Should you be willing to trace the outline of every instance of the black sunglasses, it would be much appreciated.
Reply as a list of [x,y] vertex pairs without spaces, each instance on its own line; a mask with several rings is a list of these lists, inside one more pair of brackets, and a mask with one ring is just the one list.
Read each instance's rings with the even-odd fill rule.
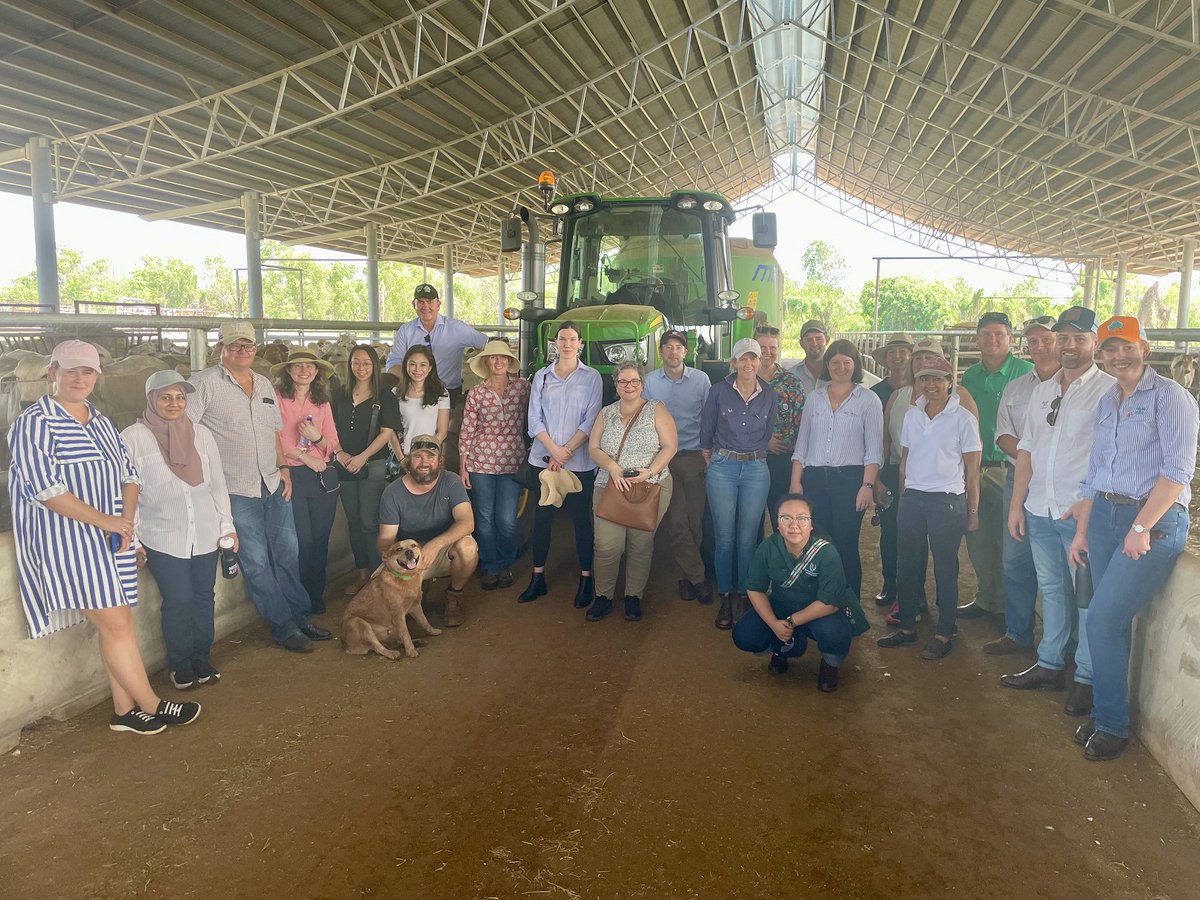
[[1051,427],[1055,426],[1060,407],[1063,398],[1060,396],[1055,398],[1051,402],[1051,412],[1047,415],[1046,420]]

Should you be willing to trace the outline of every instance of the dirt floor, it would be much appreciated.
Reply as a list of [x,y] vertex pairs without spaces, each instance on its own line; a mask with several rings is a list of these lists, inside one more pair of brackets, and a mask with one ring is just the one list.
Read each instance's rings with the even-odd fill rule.
[[[921,662],[915,650],[878,651],[882,615],[867,603],[876,628],[857,642],[836,695],[817,693],[812,653],[781,678],[767,676],[764,659],[742,654],[711,623],[716,610],[674,598],[674,570],[660,552],[642,623],[588,623],[569,605],[574,585],[565,563],[570,527],[565,522],[550,569],[553,596],[518,607],[514,590],[474,595],[466,626],[429,639],[417,660],[347,657],[334,642],[305,657],[274,649],[257,625],[219,644],[215,659],[225,679],[194,694],[205,706],[198,723],[146,739],[107,731],[108,707],[27,730],[19,750],[0,759],[0,890],[5,898],[159,897],[664,898],[926,898],[1200,898],[1200,817],[1139,744],[1116,762],[1088,764],[1070,738],[1077,722],[1061,714],[1061,694],[1020,694],[997,687],[997,676],[1028,661],[980,654],[991,626],[963,622],[957,649],[942,663]],[[864,527],[865,569],[874,571],[873,530]],[[341,597],[325,620],[336,628]]]

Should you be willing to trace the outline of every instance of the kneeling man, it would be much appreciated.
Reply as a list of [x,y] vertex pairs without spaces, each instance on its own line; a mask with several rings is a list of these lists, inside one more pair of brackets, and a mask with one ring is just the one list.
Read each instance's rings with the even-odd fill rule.
[[778,508],[776,533],[759,545],[751,562],[746,585],[752,607],[735,624],[731,635],[738,649],[754,653],[773,652],[768,671],[779,674],[787,671],[789,658],[804,655],[809,638],[815,642],[821,655],[817,687],[824,692],[832,692],[838,687],[838,667],[850,650],[852,638],[870,628],[854,593],[847,585],[840,557],[831,543],[813,536],[811,508],[801,495],[790,494],[783,496]]
[[395,541],[411,539],[422,544],[421,557],[415,572],[420,574],[422,581],[449,576],[449,583],[445,593],[444,624],[451,628],[463,624],[462,591],[477,565],[478,549],[472,535],[474,524],[472,508],[466,491],[458,476],[443,470],[441,446],[433,435],[416,435],[411,442],[408,472],[385,488],[380,505],[380,524],[377,543],[381,557]]

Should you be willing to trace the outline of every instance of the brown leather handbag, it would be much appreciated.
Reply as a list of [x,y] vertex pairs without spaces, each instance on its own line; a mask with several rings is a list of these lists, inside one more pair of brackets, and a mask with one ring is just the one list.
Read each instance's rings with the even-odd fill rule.
[[[657,484],[642,482],[631,485],[628,491],[619,490],[611,477],[606,484],[596,509],[597,516],[613,523],[647,532],[653,532],[657,526],[661,487]],[[619,464],[621,452],[630,431],[645,409],[646,403],[625,429],[614,460]]]

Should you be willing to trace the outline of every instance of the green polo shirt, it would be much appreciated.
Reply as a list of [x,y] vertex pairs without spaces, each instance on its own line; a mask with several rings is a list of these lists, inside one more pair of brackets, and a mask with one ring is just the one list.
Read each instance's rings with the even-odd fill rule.
[[851,621],[854,634],[860,634],[868,629],[869,625],[857,598],[847,584],[840,556],[832,544],[826,544],[803,571],[791,587],[782,587],[805,552],[794,557],[788,551],[783,537],[776,533],[761,543],[755,553],[750,565],[746,581],[746,589],[767,594],[773,610],[779,618],[783,618],[817,601],[842,608]]
[[983,462],[1003,462],[1008,457],[995,443],[996,420],[1002,392],[1008,383],[1035,368],[1031,362],[1017,358],[1009,353],[1001,366],[994,372],[988,373],[981,362],[967,368],[961,377],[961,384],[975,401],[979,412],[979,429],[983,446],[982,457]]

